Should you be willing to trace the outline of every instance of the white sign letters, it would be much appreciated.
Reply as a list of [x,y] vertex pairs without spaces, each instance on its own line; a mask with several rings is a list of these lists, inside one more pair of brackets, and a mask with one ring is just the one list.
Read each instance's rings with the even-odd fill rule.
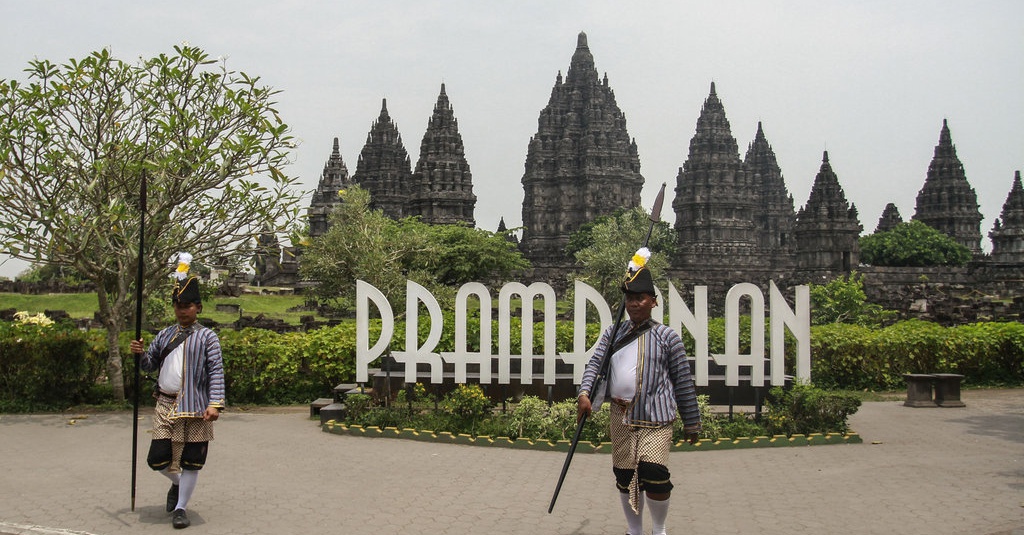
[[[443,321],[440,305],[427,288],[407,280],[405,349],[389,352],[395,361],[404,364],[404,378],[407,383],[418,382],[417,365],[428,367],[430,383],[442,383],[445,362],[454,366],[454,382],[465,383],[471,364],[478,371],[480,383],[491,383],[494,378],[493,361],[497,360],[497,384],[509,384],[513,377],[511,362],[518,359],[521,370],[516,378],[523,384],[534,382],[534,361],[542,362],[543,384],[555,384],[557,360],[572,365],[574,385],[580,383],[586,364],[595,352],[597,342],[587,347],[586,326],[588,305],[596,309],[602,332],[613,322],[611,309],[596,289],[577,280],[574,287],[573,349],[566,353],[556,353],[555,309],[556,301],[554,290],[547,283],[534,283],[528,286],[517,282],[506,283],[498,292],[498,354],[492,354],[491,328],[479,328],[478,351],[469,351],[468,326],[471,296],[479,301],[478,320],[488,327],[492,322],[492,295],[482,283],[467,283],[460,288],[455,299],[454,351],[438,352],[436,347],[442,335]],[[765,359],[765,298],[759,287],[748,282],[732,286],[725,297],[725,353],[710,355],[708,340],[708,299],[706,286],[694,286],[692,311],[673,285],[669,284],[668,321],[664,321],[663,298],[659,290],[659,304],[652,312],[652,317],[682,334],[684,328],[695,341],[694,354],[690,358],[696,386],[706,386],[713,381],[723,381],[728,386],[738,386],[741,377],[753,386],[783,385],[786,377],[784,358],[785,329],[789,330],[796,341],[796,378],[810,381],[810,307],[808,286],[796,286],[793,309],[772,281],[769,299],[770,351]],[[388,352],[394,333],[394,315],[390,304],[380,290],[359,279],[357,283],[357,314],[356,381],[367,382],[371,362]],[[515,296],[521,300],[521,350],[513,355],[511,333],[512,301]],[[740,303],[747,299],[750,315],[750,353],[740,354]],[[534,304],[538,300],[543,306],[543,351],[534,355]],[[369,315],[371,303],[381,316],[381,333],[371,347]],[[429,331],[423,344],[418,343],[421,305],[427,310]],[[710,375],[710,362],[724,369],[724,375]]]

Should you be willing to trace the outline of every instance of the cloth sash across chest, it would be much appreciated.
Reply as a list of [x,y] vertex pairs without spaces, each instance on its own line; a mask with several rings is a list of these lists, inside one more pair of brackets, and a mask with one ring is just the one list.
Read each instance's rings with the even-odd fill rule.
[[165,395],[175,395],[179,392],[182,382],[184,351],[183,343],[192,333],[194,329],[188,328],[186,329],[179,329],[169,343],[164,347],[159,356],[158,373],[158,393]]
[[652,328],[652,322],[650,320],[634,325],[633,328],[621,334],[617,334],[615,343],[606,350],[608,357],[605,361],[603,369],[599,370],[598,386],[592,397],[593,401],[593,407],[596,411],[601,407],[608,391],[608,377],[611,367],[612,356],[625,347],[637,341],[641,335]]

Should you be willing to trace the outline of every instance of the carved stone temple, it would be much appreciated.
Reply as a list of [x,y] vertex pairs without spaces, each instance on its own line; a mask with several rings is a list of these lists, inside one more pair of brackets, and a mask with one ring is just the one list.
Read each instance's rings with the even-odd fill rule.
[[1020,172],[1018,169],[1015,173],[1010,191],[1002,208],[1000,217],[995,220],[993,228],[989,235],[992,241],[992,250],[991,257],[993,262],[1004,264],[1024,264],[1024,189],[1022,185]]
[[334,139],[334,149],[326,164],[308,211],[311,236],[316,237],[327,231],[327,215],[340,201],[337,192],[356,183],[370,193],[372,209],[379,209],[392,218],[415,216],[430,224],[458,224],[475,225],[474,213],[476,198],[473,192],[472,174],[465,155],[464,144],[443,83],[421,143],[419,157],[414,172],[397,126],[388,114],[386,98],[377,119],[372,125],[358,159],[356,171],[351,178],[338,150],[338,138]]
[[349,187],[354,183],[342,158],[339,147],[339,139],[335,137],[332,152],[326,163],[317,188],[314,192],[307,212],[311,237],[316,238],[326,233],[329,227],[329,214],[340,202],[339,192]]
[[381,209],[385,215],[397,219],[407,216],[412,182],[412,173],[409,155],[404,146],[396,124],[392,120],[388,112],[386,99],[383,99],[380,113],[377,119],[372,125],[358,159],[353,181],[369,192],[371,209]]
[[522,207],[523,233],[521,248],[524,254],[537,267],[566,265],[571,263],[565,252],[570,234],[597,217],[609,214],[620,208],[638,206],[643,183],[637,147],[627,130],[625,116],[618,106],[607,76],[599,76],[585,33],[580,33],[565,77],[558,73],[547,105],[540,112],[537,132],[529,141],[523,178],[524,199]]
[[829,155],[825,150],[819,171],[816,176],[807,202],[797,215],[796,233],[798,266],[804,271],[849,272],[858,265],[859,257],[858,239],[862,229],[855,204],[848,203],[838,178],[829,161]]
[[[975,192],[956,153],[948,122],[943,120],[934,154],[916,201],[914,218],[947,234],[971,251],[975,258],[967,268],[883,268],[859,264],[858,239],[863,231],[856,206],[847,200],[841,183],[842,155],[824,153],[817,176],[795,178],[814,182],[808,199],[797,208],[768,139],[769,125],[757,124],[743,157],[713,82],[689,142],[689,150],[666,201],[674,211],[678,250],[666,275],[686,285],[708,285],[711,292],[720,292],[737,282],[788,285],[826,280],[855,271],[863,274],[868,297],[895,308],[910,300],[919,303],[939,287],[949,301],[954,293],[1020,296],[1018,309],[1024,312],[1024,195],[1018,170],[1002,210],[991,231],[992,254],[982,253],[981,215]],[[638,146],[627,130],[625,113],[619,108],[607,74],[599,74],[585,34],[580,32],[565,76],[558,72],[547,103],[539,113],[536,132],[526,144],[520,249],[536,269],[520,278],[524,282],[543,280],[560,286],[575,265],[564,250],[571,234],[597,217],[638,206],[645,179],[641,172]],[[359,156],[355,173],[350,177],[339,152],[337,138],[309,208],[310,233],[315,237],[327,230],[329,212],[339,201],[337,192],[355,183],[370,191],[372,206],[395,218],[415,215],[432,224],[475,224],[475,187],[454,112],[443,83],[421,143],[415,169],[384,101]],[[874,231],[885,232],[904,220],[895,204],[887,204]],[[962,311],[962,303],[949,306]]]
[[452,107],[442,83],[439,95],[421,143],[419,158],[413,173],[406,213],[411,216],[420,216],[423,221],[429,224],[458,224],[475,225],[474,213],[476,198],[473,192],[472,174],[465,156],[464,145]]
[[898,209],[895,204],[890,202],[885,206],[874,231],[874,233],[886,232],[891,230],[899,224],[904,222],[902,217]]
[[940,132],[939,143],[935,148],[933,158],[929,166],[925,182],[917,197],[916,212],[913,219],[918,220],[952,237],[960,244],[966,247],[974,254],[981,254],[981,236],[980,225],[983,218],[979,210],[976,193],[967,180],[963,166],[956,154],[947,121],[943,119],[943,125]]
[[792,197],[788,192],[774,153],[760,124],[742,160],[724,108],[712,82],[709,94],[704,103],[689,145],[689,153],[676,178],[675,198],[672,202],[679,241],[679,253],[672,263],[685,278],[702,282],[736,280],[741,273],[747,274],[748,280],[763,280],[791,273],[795,265],[795,216]]

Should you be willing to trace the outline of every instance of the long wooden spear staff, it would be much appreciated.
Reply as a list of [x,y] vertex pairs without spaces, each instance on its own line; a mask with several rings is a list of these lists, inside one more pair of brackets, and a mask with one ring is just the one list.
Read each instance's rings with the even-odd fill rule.
[[[139,207],[140,213],[138,260],[136,288],[136,297],[135,340],[141,339],[143,307],[145,227],[147,174],[144,168],[141,175],[141,181]],[[138,421],[140,390],[140,354],[134,353],[133,416],[132,457],[131,492],[131,510],[135,511],[136,491],[137,458],[138,436]]]
[[[615,320],[611,329],[609,341],[601,357],[597,375],[590,392],[597,392],[600,382],[605,380],[609,368],[611,349],[617,337],[619,328],[625,313],[625,299],[622,299]],[[579,420],[556,486],[549,505],[548,511],[549,515],[553,509],[575,451],[580,440],[582,431],[588,417],[585,412]],[[654,203],[650,216],[650,227],[644,240],[643,247],[647,247],[651,238],[655,224],[661,221],[660,215],[663,203],[666,184],[663,183]]]

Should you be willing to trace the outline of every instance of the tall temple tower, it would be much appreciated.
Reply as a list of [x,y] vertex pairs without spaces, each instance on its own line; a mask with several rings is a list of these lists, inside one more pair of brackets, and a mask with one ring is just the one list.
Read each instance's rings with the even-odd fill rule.
[[754,140],[749,146],[743,163],[752,178],[755,189],[759,197],[754,215],[754,223],[757,234],[757,245],[759,252],[765,256],[774,271],[788,271],[795,267],[795,239],[793,234],[795,222],[794,198],[789,193],[775,154],[764,134],[761,122],[759,122]]
[[859,252],[858,239],[862,230],[856,207],[848,203],[840,183],[829,162],[827,150],[825,151],[820,169],[814,180],[808,201],[799,211],[795,228],[798,269],[812,271],[840,271],[849,272],[859,264]]
[[395,219],[404,218],[412,181],[411,163],[397,128],[387,112],[386,99],[383,99],[380,115],[372,126],[358,160],[353,180],[370,193],[371,208],[382,210],[385,215]]
[[450,224],[463,223],[475,226],[474,213],[476,198],[473,192],[472,175],[464,153],[464,145],[452,107],[442,82],[439,95],[421,143],[419,159],[412,175],[411,192],[405,215],[420,216],[424,222],[431,224]]
[[[675,226],[679,239],[679,252],[675,265],[687,272],[698,271],[713,271],[738,265],[748,266],[753,264],[758,253],[758,236],[754,221],[754,215],[759,203],[759,190],[747,168],[739,157],[737,142],[732,135],[725,111],[712,82],[709,95],[705,101],[698,119],[694,136],[690,140],[688,157],[679,171],[672,206],[675,213]],[[762,168],[770,162],[764,156],[757,165]],[[758,159],[756,151],[751,156],[751,165]],[[766,145],[759,145],[761,151]]]
[[1019,169],[1015,174],[1011,189],[1003,206],[1000,217],[995,221],[993,230],[988,234],[992,241],[992,250],[991,257],[994,262],[1024,264],[1024,190]]
[[524,190],[522,252],[536,266],[570,264],[564,250],[570,235],[585,223],[621,208],[631,208],[639,205],[643,179],[636,145],[627,132],[625,117],[617,105],[607,77],[599,78],[585,33],[580,33],[565,81],[559,71],[547,106],[540,112],[537,134],[530,140],[522,183]]
[[944,118],[938,145],[934,148],[934,155],[929,167],[926,180],[917,197],[916,204],[916,212],[913,219],[918,220],[948,235],[975,254],[981,254],[981,236],[980,225],[983,218],[979,210],[976,193],[967,180],[963,166],[957,156],[947,123]]
[[315,238],[326,233],[329,227],[329,213],[341,202],[338,195],[339,191],[346,189],[353,184],[346,166],[340,153],[339,144],[339,139],[335,136],[332,152],[324,167],[318,186],[313,194],[311,202],[307,212],[310,229],[310,236]]

